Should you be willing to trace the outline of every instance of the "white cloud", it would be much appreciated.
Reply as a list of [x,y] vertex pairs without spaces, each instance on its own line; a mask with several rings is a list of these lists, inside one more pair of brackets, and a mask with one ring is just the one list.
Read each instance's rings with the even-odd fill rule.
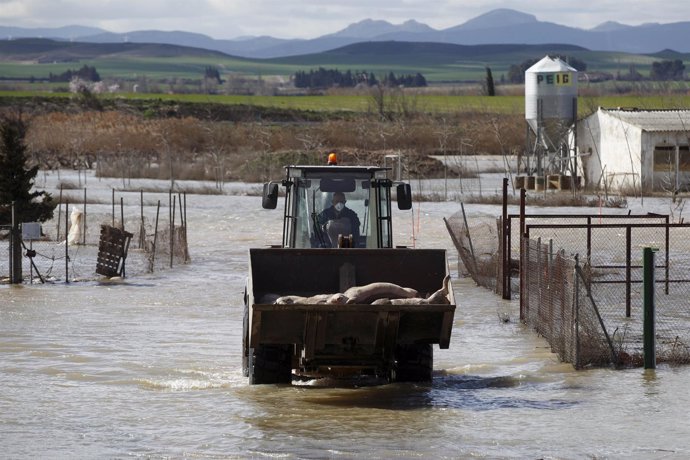
[[27,16],[27,10],[23,2],[19,0],[0,0],[0,19],[9,18],[7,19],[18,18],[22,18]]

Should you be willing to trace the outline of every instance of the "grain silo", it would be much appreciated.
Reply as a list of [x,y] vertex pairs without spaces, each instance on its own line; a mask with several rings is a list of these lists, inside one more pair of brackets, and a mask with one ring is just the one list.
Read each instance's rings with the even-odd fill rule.
[[548,188],[548,176],[552,175],[559,176],[557,188],[564,184],[564,176],[576,176],[577,162],[575,155],[575,125],[577,114],[577,70],[567,64],[560,59],[547,56],[525,71],[525,115],[528,126],[528,138],[527,153],[524,159],[526,173],[536,179],[536,188],[540,188],[540,184]]

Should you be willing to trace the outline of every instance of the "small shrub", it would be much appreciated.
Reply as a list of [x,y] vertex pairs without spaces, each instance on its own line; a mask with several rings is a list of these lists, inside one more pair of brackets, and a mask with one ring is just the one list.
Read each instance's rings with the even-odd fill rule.
[[81,189],[82,188],[72,181],[66,180],[61,180],[58,185],[58,189],[68,190],[72,190]]

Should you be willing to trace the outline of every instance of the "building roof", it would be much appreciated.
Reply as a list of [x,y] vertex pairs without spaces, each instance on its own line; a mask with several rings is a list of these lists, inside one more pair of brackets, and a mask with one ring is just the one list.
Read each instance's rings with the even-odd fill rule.
[[551,72],[577,72],[577,70],[570,66],[559,58],[553,58],[547,55],[528,69],[525,71],[530,73]]
[[631,125],[638,127],[644,131],[657,132],[690,132],[690,110],[650,110],[619,108],[613,109],[599,108],[602,112],[619,119]]

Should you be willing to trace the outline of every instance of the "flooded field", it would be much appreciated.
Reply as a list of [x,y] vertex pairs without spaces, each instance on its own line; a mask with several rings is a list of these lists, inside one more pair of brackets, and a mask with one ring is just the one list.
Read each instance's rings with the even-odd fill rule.
[[[690,427],[687,423],[687,409],[690,405],[690,366],[660,366],[656,371],[597,369],[577,371],[559,361],[542,339],[518,322],[518,303],[505,301],[455,273],[453,283],[458,304],[449,350],[435,350],[434,380],[430,385],[400,384],[384,385],[355,381],[314,381],[286,386],[249,386],[241,371],[242,296],[247,269],[247,248],[280,242],[281,212],[261,210],[259,197],[236,195],[187,195],[191,263],[110,283],[94,281],[0,287],[0,445],[6,458],[238,458],[687,458],[690,454]],[[394,244],[447,248],[452,270],[458,260],[442,219],[458,211],[459,203],[440,202],[415,205],[415,214],[398,213]],[[464,205],[468,214],[498,215],[499,207]],[[101,187],[107,204],[111,184],[89,179],[89,187]],[[93,211],[107,213],[110,204],[92,205]]]

